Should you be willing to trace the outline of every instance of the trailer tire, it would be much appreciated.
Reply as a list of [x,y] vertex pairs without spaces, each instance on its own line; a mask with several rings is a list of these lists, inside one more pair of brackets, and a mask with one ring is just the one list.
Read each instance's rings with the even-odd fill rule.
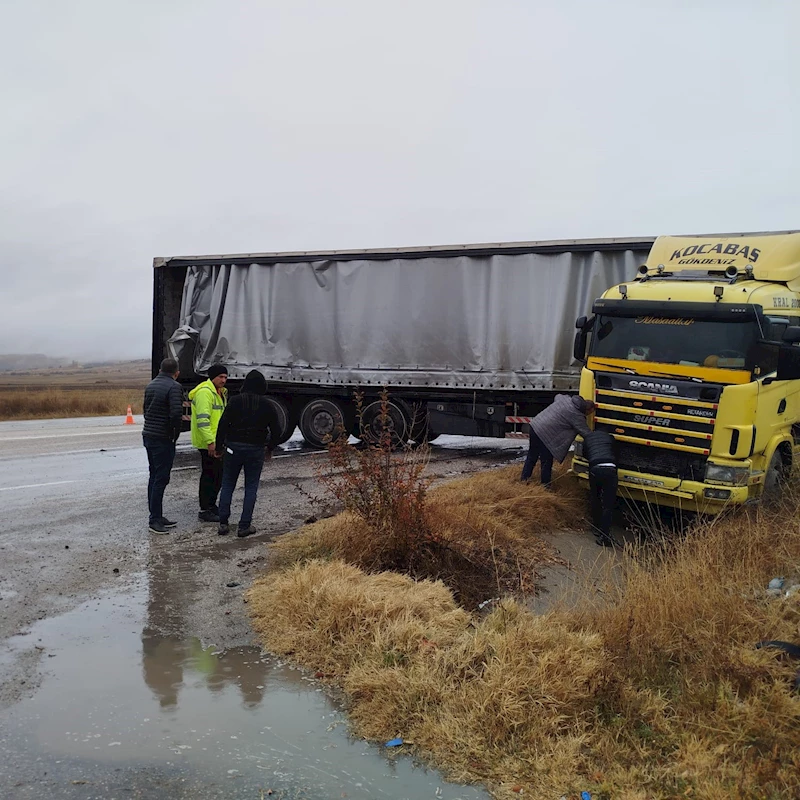
[[341,403],[333,398],[313,398],[302,409],[299,420],[300,431],[307,444],[318,449],[325,449],[329,443],[343,436],[347,437],[349,433],[348,421]]
[[365,406],[362,412],[360,422],[360,438],[365,442],[371,445],[380,445],[385,429],[390,433],[392,449],[405,445],[407,441],[410,422],[401,404],[392,400],[387,400],[385,427],[382,418],[382,400],[375,400]]
[[279,421],[280,428],[275,431],[271,431],[270,444],[272,447],[282,444],[290,438],[293,432],[295,426],[292,422],[290,411],[286,403],[280,398],[268,395],[266,398],[273,410]]
[[433,430],[428,422],[417,436],[410,437],[418,444],[428,444],[434,442],[441,434]]

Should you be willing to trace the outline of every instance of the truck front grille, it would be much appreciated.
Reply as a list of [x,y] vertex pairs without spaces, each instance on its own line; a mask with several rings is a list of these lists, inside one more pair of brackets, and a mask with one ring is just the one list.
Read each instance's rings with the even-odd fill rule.
[[642,446],[647,450],[655,449],[675,453],[684,453],[702,457],[703,461],[709,456],[717,412],[717,403],[688,397],[653,395],[598,386],[595,395],[597,410],[595,416],[596,429],[610,432],[621,442]]
[[706,457],[680,451],[661,449],[651,446],[636,444],[621,441],[617,443],[618,459],[618,465],[621,469],[676,478],[683,480],[691,480],[702,481],[705,473]]

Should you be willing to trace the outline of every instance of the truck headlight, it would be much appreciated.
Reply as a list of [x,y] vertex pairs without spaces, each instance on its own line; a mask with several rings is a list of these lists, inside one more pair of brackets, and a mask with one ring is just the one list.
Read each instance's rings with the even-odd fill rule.
[[742,486],[746,485],[750,475],[750,471],[749,467],[735,467],[708,463],[706,467],[705,480],[707,482],[730,484],[738,486]]

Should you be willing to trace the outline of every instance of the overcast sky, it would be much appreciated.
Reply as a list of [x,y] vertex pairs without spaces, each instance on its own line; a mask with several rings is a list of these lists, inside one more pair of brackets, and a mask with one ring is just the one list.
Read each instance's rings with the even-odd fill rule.
[[251,0],[0,0],[0,267],[2,274],[0,352],[36,352],[80,358],[149,357],[153,255],[345,248],[800,228],[800,46],[800,1],[718,0],[626,2],[507,0],[329,0],[322,2]]

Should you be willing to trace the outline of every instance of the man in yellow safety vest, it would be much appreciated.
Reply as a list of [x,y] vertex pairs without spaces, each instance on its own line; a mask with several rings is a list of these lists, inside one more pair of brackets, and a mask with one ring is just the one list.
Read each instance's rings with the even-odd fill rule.
[[199,498],[200,510],[198,516],[201,521],[219,523],[217,502],[222,476],[222,458],[216,457],[215,444],[218,424],[226,405],[227,393],[225,386],[228,375],[227,368],[221,364],[213,364],[208,370],[208,379],[189,392],[191,403],[191,436],[192,444],[201,454],[201,473],[199,483]]

